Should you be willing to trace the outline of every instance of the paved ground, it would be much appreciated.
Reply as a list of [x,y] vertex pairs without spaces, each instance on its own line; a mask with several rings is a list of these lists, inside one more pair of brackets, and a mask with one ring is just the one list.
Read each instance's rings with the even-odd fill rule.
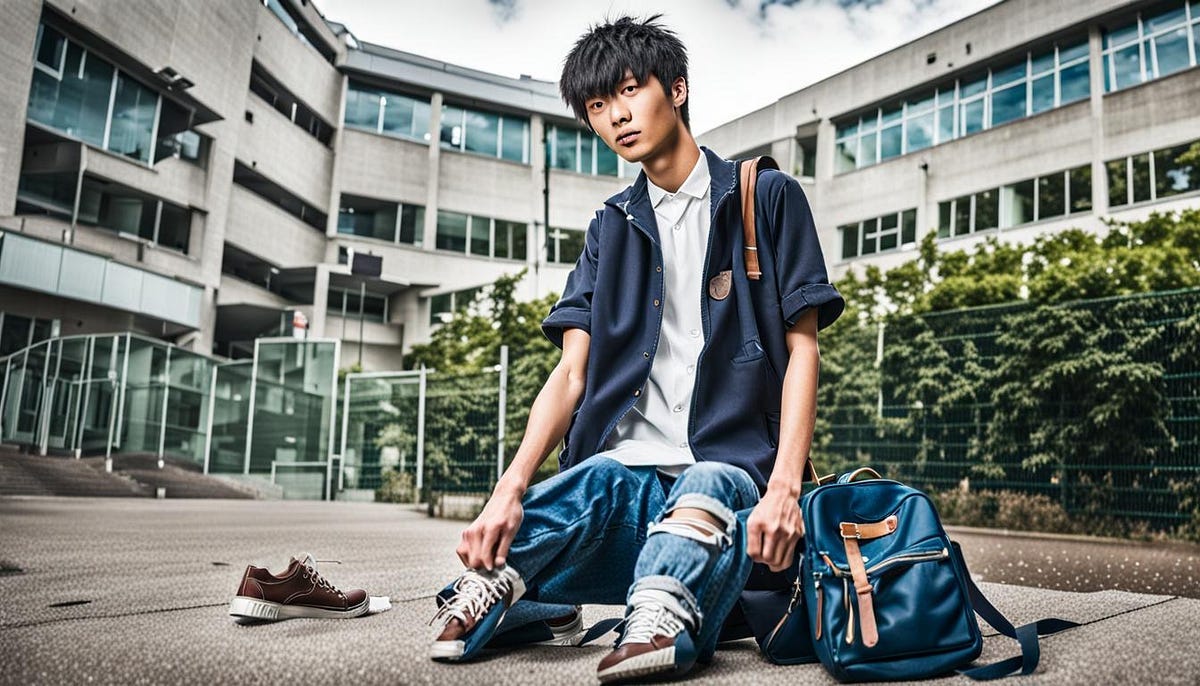
[[[347,503],[109,499],[0,498],[0,568],[23,570],[0,575],[0,683],[263,683],[335,681],[366,683],[594,683],[594,667],[606,648],[537,648],[490,656],[474,664],[447,666],[425,659],[432,591],[458,571],[453,549],[461,523],[433,520],[404,507]],[[1086,625],[1043,640],[1041,669],[1024,684],[1200,683],[1199,600],[1113,590],[1079,593],[988,583],[982,569],[1003,568],[1001,557],[976,555],[993,542],[987,537],[959,535],[988,596],[1017,623],[1055,614]],[[392,596],[395,606],[391,612],[347,621],[299,620],[249,627],[232,624],[225,609],[247,562],[278,567],[299,550],[344,562],[324,569],[336,584]],[[689,683],[833,684],[820,666],[775,667],[761,660],[751,642],[719,652],[715,662]],[[988,630],[983,661],[1014,654],[1014,643]],[[618,613],[619,608],[588,606],[587,622]],[[1027,566],[1035,563],[1039,543],[1024,546]],[[970,683],[957,677],[940,683]]]

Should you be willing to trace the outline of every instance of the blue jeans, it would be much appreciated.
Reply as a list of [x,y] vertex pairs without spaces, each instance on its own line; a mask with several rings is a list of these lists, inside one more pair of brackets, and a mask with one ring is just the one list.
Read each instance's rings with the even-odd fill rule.
[[[668,593],[691,626],[701,660],[711,659],[723,621],[741,592],[753,564],[746,554],[745,522],[734,513],[755,506],[759,497],[754,481],[741,469],[724,463],[702,462],[690,467],[675,480],[660,476],[655,467],[627,467],[607,457],[593,457],[529,489],[523,501],[524,520],[510,548],[507,563],[523,576],[527,594],[512,607],[497,631],[502,632],[532,621],[565,615],[577,604],[626,604],[632,596],[661,598]],[[700,508],[722,523],[724,532],[704,540],[688,536],[689,530],[653,527],[676,508]]]

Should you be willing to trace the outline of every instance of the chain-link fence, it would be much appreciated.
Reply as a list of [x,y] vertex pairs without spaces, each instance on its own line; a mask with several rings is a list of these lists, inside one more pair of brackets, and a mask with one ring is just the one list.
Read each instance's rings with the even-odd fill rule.
[[1153,529],[1169,529],[1193,519],[1200,500],[1200,289],[1083,301],[1050,307],[1012,305],[927,314],[888,322],[878,363],[882,383],[877,404],[820,408],[831,439],[822,449],[832,466],[869,464],[907,482],[929,490],[998,489],[1045,495],[1072,515],[1113,517],[1143,522]]

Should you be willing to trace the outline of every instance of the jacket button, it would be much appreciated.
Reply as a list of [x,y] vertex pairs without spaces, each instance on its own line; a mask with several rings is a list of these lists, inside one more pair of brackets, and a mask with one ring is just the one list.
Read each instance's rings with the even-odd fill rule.
[[651,356],[650,355],[648,351],[644,351],[643,353],[643,357],[647,359]]
[[653,305],[657,308],[660,304],[660,300],[656,299],[653,301]]
[[632,214],[627,214],[627,221],[633,221],[634,218]]
[[656,272],[660,273],[662,272],[662,268],[661,266],[657,266],[656,268]]
[[640,396],[640,389],[638,389],[634,391],[633,395],[636,396]]

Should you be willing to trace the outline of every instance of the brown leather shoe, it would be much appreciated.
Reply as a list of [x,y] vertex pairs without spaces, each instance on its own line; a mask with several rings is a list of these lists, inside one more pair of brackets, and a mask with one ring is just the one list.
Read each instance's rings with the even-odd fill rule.
[[301,617],[320,618],[350,618],[364,615],[369,607],[369,597],[365,590],[357,589],[343,592],[331,584],[317,572],[315,559],[309,554],[290,560],[288,568],[278,576],[265,569],[249,565],[245,572],[235,597],[231,602],[229,612],[239,624]]
[[441,622],[439,632],[431,647],[431,659],[447,661],[466,661],[477,655],[489,641],[508,610],[525,592],[524,582],[513,568],[505,566],[492,572],[468,570],[439,595],[440,606],[430,624]]
[[668,609],[657,603],[645,603],[635,606],[627,616],[621,638],[615,650],[604,658],[598,665],[597,676],[602,683],[630,680],[648,676],[678,676],[690,670],[696,662],[696,650],[690,634],[681,619]]

